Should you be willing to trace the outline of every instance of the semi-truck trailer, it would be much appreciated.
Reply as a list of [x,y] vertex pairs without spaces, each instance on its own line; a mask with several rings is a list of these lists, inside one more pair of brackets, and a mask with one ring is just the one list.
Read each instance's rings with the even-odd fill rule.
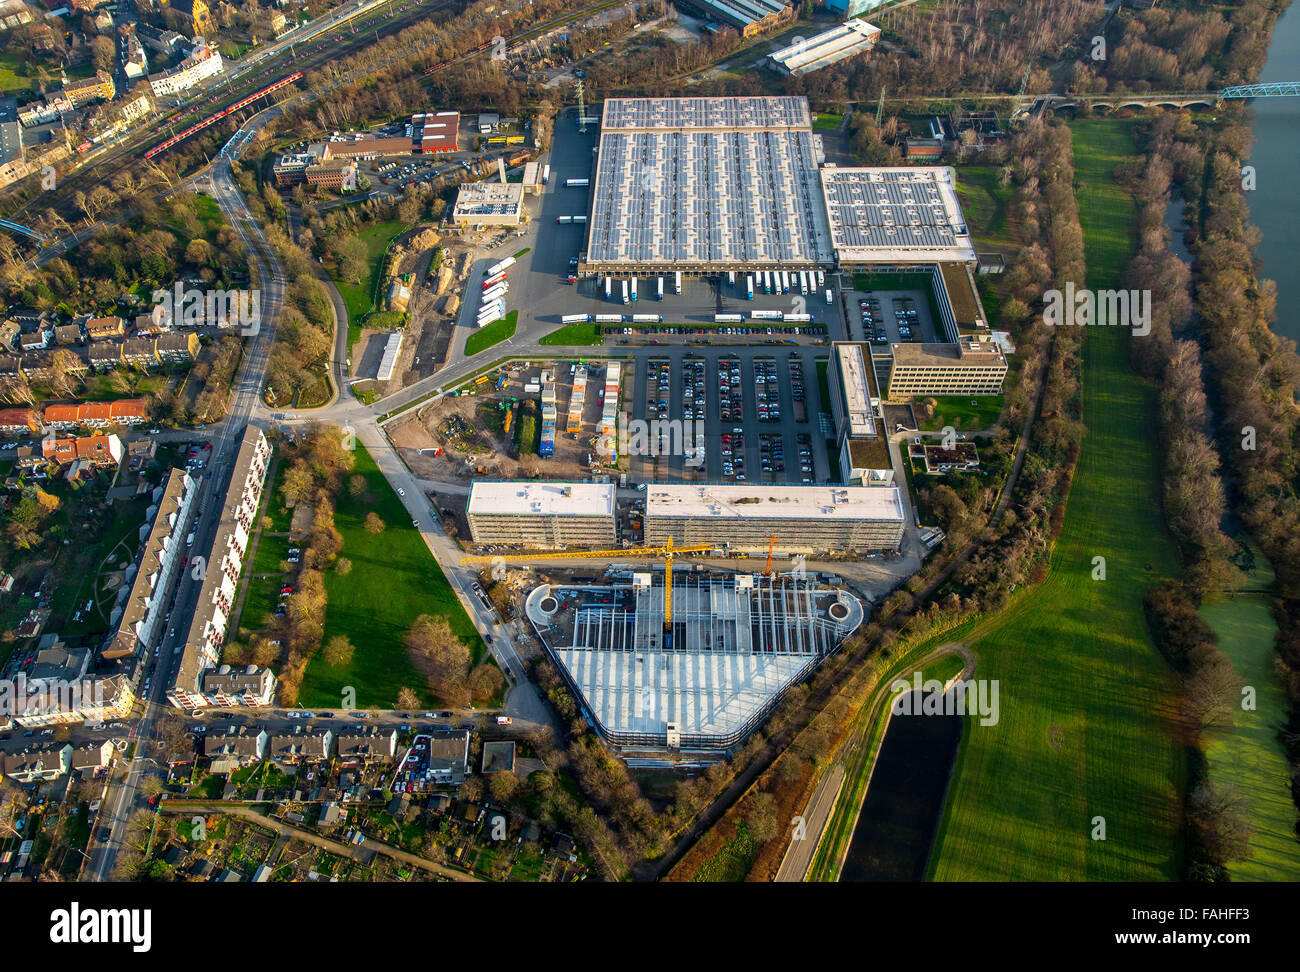
[[589,179],[583,178],[572,178],[566,179],[565,184],[568,187],[587,187],[589,184]]

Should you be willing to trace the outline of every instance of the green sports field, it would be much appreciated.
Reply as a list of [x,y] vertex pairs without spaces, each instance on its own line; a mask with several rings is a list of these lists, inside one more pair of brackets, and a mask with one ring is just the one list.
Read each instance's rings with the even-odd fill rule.
[[[1143,591],[1177,571],[1175,552],[1161,521],[1158,458],[1149,430],[1155,390],[1135,377],[1127,365],[1127,335],[1116,328],[1095,328],[1085,342],[1083,387],[1085,436],[1061,537],[1053,553],[1050,577],[970,636],[978,661],[976,677],[1000,681],[1001,719],[995,727],[967,726],[928,871],[938,880],[1173,880],[1180,872],[1180,798],[1186,774],[1185,758],[1171,733],[1176,681],[1148,637],[1142,611]],[[1132,200],[1110,178],[1115,164],[1132,150],[1129,122],[1104,120],[1073,125],[1078,204],[1085,235],[1089,287],[1114,286],[1131,249]],[[1106,581],[1092,580],[1093,557],[1106,557]],[[1096,816],[1105,818],[1105,840],[1091,839]]]

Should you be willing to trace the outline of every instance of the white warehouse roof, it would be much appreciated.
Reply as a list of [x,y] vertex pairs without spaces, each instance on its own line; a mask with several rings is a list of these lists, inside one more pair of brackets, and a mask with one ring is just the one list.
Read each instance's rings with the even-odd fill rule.
[[801,75],[830,65],[859,53],[872,50],[881,34],[880,29],[859,19],[851,19],[830,30],[777,51],[769,56],[776,67],[793,75]]
[[688,516],[699,519],[743,518],[748,519],[821,519],[829,517],[842,520],[901,521],[905,518],[899,487],[861,487],[802,485],[731,484],[721,485],[655,484],[647,487],[645,514],[647,518],[657,516]]
[[616,487],[612,484],[500,481],[477,481],[472,484],[467,511],[469,515],[568,516],[614,516]]
[[839,262],[974,262],[976,254],[956,192],[954,171],[948,166],[841,168],[828,164],[821,168],[822,191],[834,250]]

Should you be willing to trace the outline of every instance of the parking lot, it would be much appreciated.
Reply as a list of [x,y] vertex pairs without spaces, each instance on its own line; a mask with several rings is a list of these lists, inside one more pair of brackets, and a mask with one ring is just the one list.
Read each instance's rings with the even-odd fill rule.
[[[803,483],[839,481],[838,457],[829,455],[818,413],[830,410],[821,400],[816,380],[817,353],[812,349],[745,348],[689,348],[637,351],[633,382],[624,385],[623,406],[633,420],[671,423],[649,427],[654,433],[649,444],[655,455],[630,457],[630,476],[635,480]],[[705,463],[697,467],[686,451],[694,446],[696,431],[704,433]]]
[[852,327],[858,339],[870,342],[881,350],[889,343],[941,343],[945,341],[932,318],[929,299],[922,291],[896,291],[876,290],[872,291],[854,291],[849,296],[850,312],[857,315]]

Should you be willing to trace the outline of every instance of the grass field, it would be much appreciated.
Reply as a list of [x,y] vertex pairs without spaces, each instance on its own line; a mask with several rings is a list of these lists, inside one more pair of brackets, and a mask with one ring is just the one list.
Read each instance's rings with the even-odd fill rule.
[[813,123],[813,127],[814,131],[832,131],[838,128],[842,122],[843,115],[831,112],[818,112],[816,119]]
[[[486,649],[404,507],[365,448],[358,443],[354,473],[365,477],[372,504],[344,489],[338,498],[335,523],[343,538],[342,556],[352,561],[353,571],[345,576],[329,570],[326,575],[327,603],[323,640],[342,634],[357,648],[350,666],[331,667],[319,653],[308,666],[298,704],[305,706],[338,706],[345,686],[355,687],[357,707],[392,708],[402,686],[414,688],[426,704],[434,701],[422,678],[412,667],[403,640],[415,618],[424,613],[448,617],[453,630],[469,645],[475,662]],[[388,526],[378,535],[367,533],[363,525],[367,512],[375,511]]]
[[[1147,430],[1154,403],[1153,389],[1133,376],[1127,365],[1127,335],[1115,327],[1089,331],[1084,348],[1083,385],[1085,436],[1061,537],[1053,551],[1050,576],[1039,587],[1022,592],[1012,606],[980,627],[968,641],[979,656],[976,677],[1000,681],[1001,720],[994,728],[967,723],[929,870],[939,880],[1174,880],[1180,873],[1180,797],[1186,778],[1185,760],[1170,731],[1177,690],[1173,676],[1148,639],[1142,608],[1143,591],[1177,571],[1175,552],[1160,520],[1159,461]],[[1091,287],[1114,286],[1131,248],[1132,202],[1111,177],[1115,164],[1132,150],[1130,122],[1103,120],[1074,125],[1076,178]],[[1106,581],[1092,580],[1092,558],[1106,557]],[[1106,818],[1106,841],[1091,839],[1094,817]]]
[[996,425],[1002,411],[1004,395],[973,398],[966,396],[935,396],[936,404],[934,416],[920,425],[927,430],[939,430],[949,425],[960,431],[991,429]]
[[377,309],[375,292],[384,254],[392,240],[407,228],[403,222],[393,220],[376,224],[357,234],[367,247],[367,263],[371,269],[369,275],[356,285],[341,281],[335,275],[334,280],[347,308],[349,320],[348,346],[350,350],[359,339],[362,326],[362,319],[373,310]]
[[[1289,790],[1289,764],[1276,731],[1287,718],[1288,704],[1284,691],[1272,674],[1277,629],[1271,613],[1269,595],[1261,593],[1240,593],[1231,598],[1208,602],[1201,610],[1202,617],[1217,632],[1219,644],[1246,685],[1256,688],[1256,711],[1236,711],[1234,729],[1207,734],[1205,746],[1209,778],[1217,785],[1235,787],[1247,802],[1253,831],[1248,858],[1228,865],[1232,881],[1300,881],[1300,845],[1295,836],[1296,809]],[[1257,554],[1257,565],[1246,587],[1255,591],[1273,587],[1272,569]]]
[[31,86],[31,78],[24,70],[20,71],[17,57],[11,53],[0,54],[0,90],[6,93],[21,91],[25,90]]
[[957,192],[965,215],[974,237],[981,247],[1009,247],[1015,242],[1007,231],[1007,209],[1013,190],[1012,185],[999,186],[997,168],[993,166],[962,166],[957,168]]
[[563,326],[543,336],[539,341],[540,345],[555,346],[599,346],[603,344],[603,336],[601,330],[601,325],[593,323],[576,323]]
[[513,336],[516,330],[518,315],[518,310],[507,312],[505,317],[484,326],[478,329],[468,337],[465,347],[465,356],[472,356],[485,350]]

